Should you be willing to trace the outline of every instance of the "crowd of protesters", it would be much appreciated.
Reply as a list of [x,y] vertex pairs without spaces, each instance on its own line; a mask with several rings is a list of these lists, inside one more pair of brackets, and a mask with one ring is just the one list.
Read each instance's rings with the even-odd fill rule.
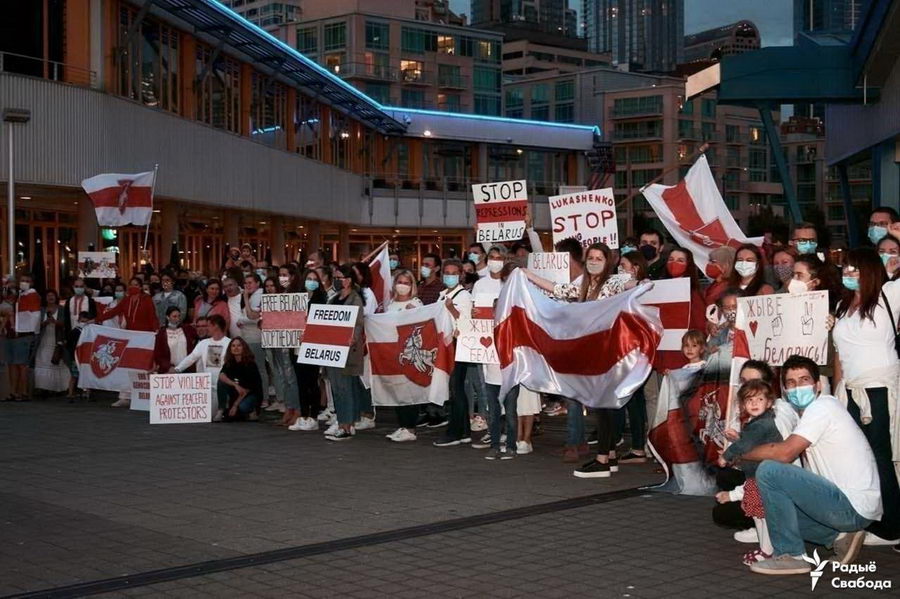
[[[741,412],[741,429],[725,432],[732,444],[719,458],[716,522],[737,528],[735,540],[759,544],[743,558],[755,572],[774,574],[808,573],[804,540],[831,547],[842,562],[854,559],[863,543],[897,544],[900,537],[900,497],[896,466],[900,459],[900,366],[897,323],[900,312],[900,222],[894,210],[880,207],[869,215],[869,244],[837,253],[821,245],[815,225],[799,222],[784,241],[714,249],[702,273],[689,250],[667,244],[661,232],[650,230],[623,240],[617,252],[600,243],[585,248],[573,238],[556,243],[555,251],[570,253],[570,283],[552,283],[525,269],[528,252],[545,250],[529,225],[527,241],[489,246],[473,243],[464,256],[423,255],[415,270],[391,253],[392,299],[382,310],[390,312],[441,302],[456,320],[470,317],[475,292],[497,295],[513,268],[523,268],[529,280],[558,302],[593,302],[615,295],[651,279],[689,278],[691,295],[690,331],[684,336],[682,368],[703,368],[708,361],[730,359],[738,297],[781,293],[828,291],[831,342],[827,366],[794,355],[776,373],[764,363],[751,361],[743,368],[737,397]],[[128,280],[70,280],[63,293],[43,289],[41,313],[34,331],[15,333],[15,304],[35,289],[28,274],[4,285],[0,317],[11,402],[54,393],[76,397],[78,371],[74,351],[80,331],[88,322],[155,333],[154,373],[210,372],[216,382],[217,421],[259,420],[263,411],[280,413],[277,424],[296,432],[322,431],[329,441],[346,441],[377,424],[370,390],[363,384],[364,348],[363,322],[377,307],[368,264],[363,261],[336,263],[320,251],[277,266],[266,263],[246,245],[229,251],[220,273],[191,273],[176,267],[143,269]],[[623,465],[652,461],[647,445],[648,411],[655,385],[640,387],[623,409],[587,409],[565,397],[543,396],[521,386],[501,398],[499,366],[457,362],[450,378],[447,404],[397,407],[398,428],[386,437],[396,443],[416,442],[421,428],[443,429],[434,447],[466,446],[487,451],[485,458],[504,461],[533,452],[532,437],[543,419],[565,416],[567,441],[554,452],[566,463],[581,463],[573,472],[579,478],[608,478]],[[309,302],[361,307],[345,367],[323,368],[297,363],[295,350],[262,348],[260,326],[262,294],[308,292]],[[128,406],[127,395],[112,406]],[[650,376],[658,382],[666,371]]]

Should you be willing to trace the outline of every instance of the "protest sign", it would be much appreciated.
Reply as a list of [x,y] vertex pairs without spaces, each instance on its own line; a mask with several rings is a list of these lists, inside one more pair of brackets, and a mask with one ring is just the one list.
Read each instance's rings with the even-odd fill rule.
[[297,362],[301,363],[341,368],[345,366],[347,360],[359,309],[359,306],[322,305],[316,304],[310,307],[299,355]]
[[308,293],[289,293],[287,294],[264,294],[261,298],[261,342],[263,348],[295,348],[300,346],[301,337],[306,324]]
[[474,307],[471,319],[459,321],[459,334],[457,338],[456,353],[455,359],[459,362],[465,362],[487,364],[499,364],[499,360],[494,342],[494,322],[493,318],[495,295],[487,294],[476,294],[473,299]]
[[78,252],[77,262],[78,276],[82,278],[113,278],[117,276],[116,253],[112,252]]
[[570,282],[570,254],[567,252],[536,252],[528,254],[527,268],[535,274],[556,284],[564,284]]
[[134,372],[129,375],[132,387],[131,389],[130,410],[149,412],[150,408],[150,374],[147,372]]
[[798,355],[810,358],[818,365],[825,365],[827,361],[828,339],[828,291],[814,291],[801,294],[780,294],[738,298],[738,307],[735,328],[743,332],[746,337],[750,358],[764,361],[772,366],[780,366],[789,356]]
[[581,242],[583,247],[596,243],[604,243],[612,249],[617,249],[619,245],[615,199],[612,188],[606,188],[549,197],[553,238],[554,244],[563,239],[573,237]]
[[185,373],[181,374],[150,374],[150,424],[205,423],[212,422],[213,411],[213,391],[210,373]]
[[477,232],[476,239],[478,243],[494,243],[508,241],[518,241],[523,237],[525,230],[525,216],[527,208],[527,186],[525,180],[519,180],[494,183],[474,184],[472,188],[476,212]]

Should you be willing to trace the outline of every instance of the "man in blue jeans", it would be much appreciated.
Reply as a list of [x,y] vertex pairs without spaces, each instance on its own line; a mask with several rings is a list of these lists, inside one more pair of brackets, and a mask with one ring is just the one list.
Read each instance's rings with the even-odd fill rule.
[[[774,550],[773,557],[749,566],[756,573],[772,575],[807,574],[812,569],[805,558],[805,541],[834,548],[836,560],[845,565],[855,560],[865,537],[864,527],[883,516],[878,472],[874,456],[865,437],[843,405],[834,397],[821,394],[819,368],[811,359],[795,355],[787,359],[782,368],[782,382],[787,400],[802,413],[798,425],[790,436],[782,442],[760,445],[742,456],[742,460],[762,462],[757,470],[756,480],[764,506],[767,526]],[[803,469],[791,464],[803,455]]]

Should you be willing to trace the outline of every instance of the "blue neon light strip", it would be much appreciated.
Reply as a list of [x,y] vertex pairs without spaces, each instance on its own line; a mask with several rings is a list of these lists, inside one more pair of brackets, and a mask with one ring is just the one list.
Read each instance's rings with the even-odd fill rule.
[[483,115],[464,113],[459,113],[422,109],[415,109],[402,107],[382,106],[383,109],[403,113],[407,112],[432,116],[449,117],[468,119],[483,120],[507,123],[546,126],[557,128],[568,128],[588,131],[592,131],[599,134],[600,130],[598,126],[584,125],[546,121],[538,121],[488,115]]

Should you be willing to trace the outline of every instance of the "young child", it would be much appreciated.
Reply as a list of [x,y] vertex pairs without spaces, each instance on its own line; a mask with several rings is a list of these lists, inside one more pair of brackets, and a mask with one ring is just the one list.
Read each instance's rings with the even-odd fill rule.
[[682,353],[688,362],[683,368],[697,369],[702,368],[705,363],[706,345],[706,340],[704,335],[701,331],[692,329],[687,331],[682,338]]
[[[719,465],[723,467],[738,460],[741,456],[759,445],[783,441],[783,437],[776,427],[774,411],[775,393],[769,384],[761,380],[750,380],[743,384],[738,391],[738,398],[741,411],[742,431],[738,433],[732,429],[727,429],[725,435],[732,443],[722,454],[719,459]],[[743,562],[747,565],[771,557],[773,550],[766,527],[762,502],[755,479],[755,473],[759,463],[754,461],[741,461],[741,467],[746,477],[743,487],[742,509],[748,516],[752,517],[756,526],[761,547],[744,555]],[[716,494],[716,499],[721,503],[738,500],[734,492],[723,491]]]

